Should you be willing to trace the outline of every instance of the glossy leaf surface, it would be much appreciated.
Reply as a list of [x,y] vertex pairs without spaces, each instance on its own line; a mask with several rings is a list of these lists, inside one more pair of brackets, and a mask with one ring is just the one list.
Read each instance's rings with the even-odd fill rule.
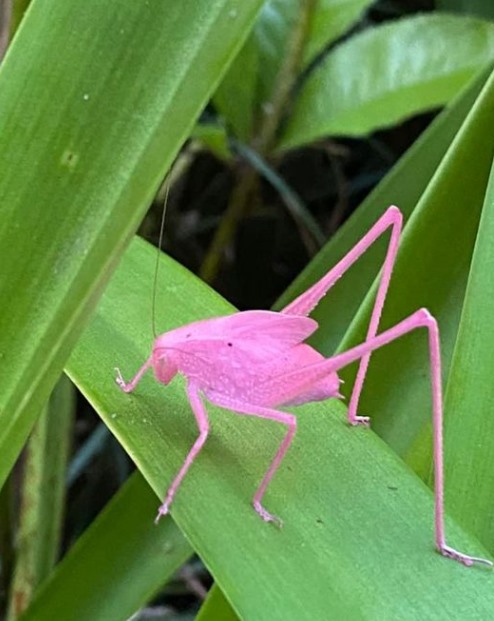
[[[446,15],[424,15],[394,21],[371,29],[350,38],[333,51],[309,77],[302,88],[291,117],[280,143],[282,149],[297,147],[327,135],[363,136],[381,128],[393,125],[412,115],[439,107],[447,103],[481,70],[494,58],[494,24],[480,19]],[[358,71],[358,66],[366,66],[365,73]]]

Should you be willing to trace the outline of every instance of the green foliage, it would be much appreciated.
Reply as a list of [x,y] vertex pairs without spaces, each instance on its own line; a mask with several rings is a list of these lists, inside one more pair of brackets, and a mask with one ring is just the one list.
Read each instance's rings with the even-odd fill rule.
[[319,53],[323,57],[302,81],[301,88],[296,90],[294,106],[285,120],[288,124],[281,133],[279,148],[285,149],[303,146],[327,135],[345,135],[360,136],[394,124],[412,115],[445,105],[481,70],[494,58],[494,24],[485,20],[442,14],[425,14],[388,22],[350,37],[325,54],[321,53],[360,18],[363,12],[371,3],[365,0],[305,2],[273,0],[267,2],[257,21],[255,30],[238,56],[218,89],[214,100],[220,112],[238,138],[245,141],[254,138],[255,119],[271,114],[273,91],[281,75],[285,58],[290,52],[290,37],[297,25],[303,7],[309,12],[308,25],[300,40],[295,74],[284,78],[294,82]]
[[[344,406],[329,402],[297,408],[299,424],[296,442],[268,491],[266,505],[285,520],[282,531],[262,522],[250,506],[253,491],[283,435],[278,425],[209,408],[213,434],[180,490],[171,513],[242,618],[271,619],[275,607],[281,618],[313,619],[332,612],[335,616],[360,618],[372,593],[373,618],[379,619],[386,613],[401,619],[423,619],[433,598],[446,602],[437,618],[449,618],[454,611],[471,605],[472,590],[479,594],[476,601],[478,616],[494,609],[490,572],[470,571],[435,554],[432,539],[432,498],[426,488],[378,437],[364,429],[352,430],[344,422]],[[95,315],[70,358],[67,371],[122,444],[159,497],[163,497],[169,483],[198,433],[186,399],[183,381],[177,380],[164,389],[149,373],[132,396],[121,393],[113,382],[113,367],[117,361],[126,377],[133,373],[149,354],[152,336],[142,329],[142,317],[149,316],[150,304],[146,275],[152,273],[155,250],[136,239],[130,246],[104,294]],[[163,257],[157,307],[166,309],[158,327],[161,332],[199,318],[227,313],[232,310],[219,296],[171,260]],[[479,546],[450,522],[450,538],[462,546],[479,552]],[[366,573],[366,581],[356,585],[354,572],[356,564]],[[424,596],[412,608],[406,603],[419,592]],[[349,518],[354,525],[366,524],[366,529],[349,527]],[[420,563],[420,573],[409,571]],[[394,597],[399,587],[401,598]]]
[[237,621],[238,619],[237,615],[228,602],[217,585],[215,585],[211,589],[207,599],[201,609],[196,621]]
[[52,621],[56,619],[69,619],[73,621],[118,621],[126,619],[149,600],[160,587],[165,583],[193,551],[171,519],[164,519],[159,528],[155,527],[153,520],[155,513],[156,498],[139,473],[131,477],[87,531],[76,543],[40,591],[38,597],[22,617],[22,621]]
[[[291,89],[293,79],[305,68],[330,44],[358,21],[364,11],[374,0],[269,0],[264,5],[252,33],[217,90],[213,102],[238,139],[247,142],[252,140],[262,118],[273,114],[273,100],[277,97],[276,88],[280,86],[280,77]],[[292,38],[302,19],[306,22],[294,50]],[[284,75],[284,65],[287,57],[294,56],[295,63],[291,71]]]
[[[252,19],[261,0],[239,3],[234,0],[207,2],[160,2],[152,7],[147,3],[49,0],[33,3],[0,71],[0,153],[2,212],[0,227],[0,250],[3,273],[9,276],[0,280],[0,353],[10,372],[0,375],[0,481],[7,475],[67,356],[127,242],[135,230],[163,176],[239,43],[239,36]],[[196,61],[207,50],[207,67]],[[50,36],[37,36],[48,31]]]
[[[333,51],[309,77],[302,88],[289,123],[281,139],[281,148],[291,148],[305,144],[326,135],[366,135],[378,129],[395,124],[409,116],[441,106],[449,102],[473,76],[494,58],[494,24],[477,19],[438,15],[424,15],[388,23],[353,37]],[[362,66],[367,68],[364,76],[356,69]]]
[[[113,382],[116,363],[127,378],[148,358],[153,337],[150,326],[155,249],[132,236],[183,142],[191,135],[190,156],[199,140],[231,166],[239,181],[224,219],[228,226],[216,251],[217,262],[256,191],[258,173],[280,192],[303,231],[320,241],[321,231],[306,207],[273,167],[269,159],[329,134],[363,135],[439,105],[449,105],[282,297],[285,303],[332,266],[360,237],[391,202],[401,206],[406,219],[403,241],[382,320],[383,329],[424,304],[437,315],[442,332],[446,396],[446,456],[448,512],[449,543],[476,554],[494,553],[492,514],[494,435],[489,419],[493,366],[492,296],[494,180],[494,77],[486,75],[494,50],[493,23],[474,18],[432,14],[392,21],[336,41],[362,22],[371,0],[271,0],[262,6],[261,0],[118,1],[34,0],[0,70],[0,261],[3,271],[0,280],[0,481],[8,475],[65,364],[68,374],[139,469],[52,571],[59,540],[70,408],[64,400],[50,403],[29,442],[10,613],[12,620],[29,603],[22,620],[122,621],[146,603],[194,551],[217,581],[198,616],[199,621],[339,619],[489,619],[494,613],[492,573],[463,567],[434,554],[430,481],[430,392],[424,336],[412,335],[374,355],[361,405],[377,432],[346,427],[343,404],[331,402],[300,407],[296,441],[268,491],[265,504],[286,521],[283,530],[262,523],[250,506],[253,491],[283,436],[279,426],[211,408],[212,436],[179,491],[170,516],[154,527],[155,508],[197,434],[180,378],[164,389],[149,374],[133,395],[124,395]],[[342,279],[314,313],[321,326],[312,342],[326,355],[364,338],[385,243],[383,239]],[[177,263],[162,255],[157,294],[159,332],[196,320],[234,311],[232,306]],[[197,118],[211,97],[219,116],[213,123],[197,125]],[[6,520],[10,510],[8,488],[0,496],[0,515]],[[232,163],[227,134],[233,137],[243,164]],[[4,557],[10,526],[2,523],[0,543]],[[15,2],[17,21],[27,3]]]
[[65,500],[65,472],[72,430],[75,407],[75,391],[70,381],[64,375],[57,384],[47,405],[34,428],[26,449],[22,485],[16,564],[11,587],[10,602],[10,618],[15,619],[29,604],[34,592],[50,574],[57,560],[62,534]]
[[494,18],[494,4],[489,0],[436,0],[436,5],[438,9],[448,11],[453,11],[461,13],[471,14],[491,19]]
[[256,104],[261,105],[271,99],[274,84],[288,50],[290,33],[296,26],[301,11],[305,5],[311,13],[307,30],[303,42],[301,55],[302,59],[301,67],[305,67],[327,46],[339,37],[352,25],[359,20],[363,12],[375,0],[302,0],[268,0],[260,14],[252,36],[258,51],[260,70]]
[[[493,510],[492,491],[494,467],[493,460],[493,440],[492,420],[489,415],[494,399],[494,391],[491,379],[494,366],[493,348],[494,334],[492,323],[494,281],[493,261],[494,191],[494,169],[491,165],[490,177],[486,187],[478,233],[473,254],[458,333],[453,356],[446,396],[446,408],[455,413],[447,430],[446,439],[448,449],[446,455],[446,471],[449,483],[449,498],[453,499],[451,512],[490,548],[494,548]],[[494,147],[491,141],[492,155]]]

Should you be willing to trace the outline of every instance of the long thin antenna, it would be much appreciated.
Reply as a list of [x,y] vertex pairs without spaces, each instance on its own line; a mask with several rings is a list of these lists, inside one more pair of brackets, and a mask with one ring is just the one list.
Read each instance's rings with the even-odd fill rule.
[[157,290],[158,277],[160,257],[164,233],[164,229],[165,219],[168,201],[168,197],[171,183],[171,176],[170,171],[165,180],[165,191],[159,236],[153,282],[152,306],[151,311],[152,327],[154,338],[157,338],[156,319],[156,312]]

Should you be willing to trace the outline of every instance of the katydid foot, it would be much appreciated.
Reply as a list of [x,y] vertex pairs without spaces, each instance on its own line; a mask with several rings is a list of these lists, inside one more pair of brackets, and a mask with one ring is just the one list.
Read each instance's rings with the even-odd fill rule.
[[126,383],[122,376],[121,372],[120,372],[119,368],[115,368],[117,375],[115,380],[120,389],[127,393],[131,391],[133,387],[130,383]]
[[489,560],[477,557],[470,556],[462,553],[446,545],[443,545],[438,548],[438,550],[441,554],[446,557],[457,561],[467,566],[471,566],[475,563],[482,564],[490,568],[493,568],[493,563]]
[[278,517],[270,513],[262,506],[260,502],[254,500],[253,505],[255,510],[262,519],[267,522],[272,522],[280,528],[283,526],[283,521]]
[[156,525],[158,524],[161,517],[168,515],[171,502],[171,499],[167,499],[158,509],[158,513],[154,521]]
[[351,417],[350,418],[349,416],[348,421],[351,426],[357,426],[361,425],[366,427],[370,427],[370,417],[353,415],[355,416]]

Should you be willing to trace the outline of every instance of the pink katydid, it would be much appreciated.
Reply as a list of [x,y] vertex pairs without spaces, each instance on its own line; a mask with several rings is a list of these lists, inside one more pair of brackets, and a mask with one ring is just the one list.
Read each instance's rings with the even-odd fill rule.
[[[124,392],[133,391],[145,372],[152,368],[158,381],[168,384],[178,372],[187,379],[187,395],[199,429],[199,435],[169,489],[164,502],[159,509],[157,520],[168,513],[178,487],[206,441],[209,431],[208,416],[200,394],[213,404],[234,412],[274,420],[287,426],[287,432],[253,499],[253,506],[263,520],[281,524],[280,520],[265,509],[262,500],[268,486],[290,445],[296,430],[296,417],[277,408],[340,397],[338,370],[355,361],[361,360],[349,405],[348,420],[351,425],[369,425],[369,418],[356,415],[371,352],[418,328],[424,328],[428,331],[434,436],[435,522],[435,542],[439,553],[468,565],[478,562],[492,567],[491,561],[466,555],[448,546],[445,539],[444,513],[443,436],[442,430],[443,408],[439,331],[436,319],[425,309],[418,310],[390,329],[377,334],[381,314],[398,248],[403,216],[397,207],[391,206],[360,241],[321,279],[279,312],[265,311],[242,311],[229,316],[198,321],[162,334],[155,339],[152,354],[129,383],[125,382],[117,368],[117,383]],[[365,342],[331,358],[326,358],[304,342],[318,327],[317,322],[307,316],[335,283],[388,228],[391,235]]]

